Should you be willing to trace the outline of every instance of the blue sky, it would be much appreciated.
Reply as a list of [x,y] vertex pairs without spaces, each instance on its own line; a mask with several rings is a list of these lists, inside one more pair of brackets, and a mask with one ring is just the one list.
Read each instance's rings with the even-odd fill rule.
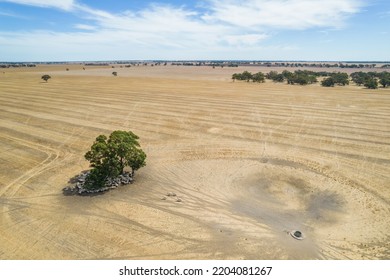
[[215,60],[219,59],[256,60],[320,60],[343,61],[390,61],[390,0],[256,0],[213,0],[191,1],[172,0],[156,1],[128,0],[95,1],[89,0],[0,0],[0,61],[76,61],[99,60],[142,60],[164,59],[171,60]]

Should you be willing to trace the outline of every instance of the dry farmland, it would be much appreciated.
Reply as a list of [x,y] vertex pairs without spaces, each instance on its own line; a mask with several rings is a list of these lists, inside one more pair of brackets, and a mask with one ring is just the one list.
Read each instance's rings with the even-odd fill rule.
[[[390,259],[390,89],[368,90],[355,86],[324,88],[318,85],[294,86],[272,83],[258,84],[230,81],[231,74],[247,69],[166,66],[121,68],[71,66],[39,66],[33,69],[8,69],[0,73],[0,259]],[[83,156],[97,135],[119,130],[131,130],[139,136],[142,147],[147,154],[147,166],[137,172],[135,183],[97,196],[64,196],[62,191],[70,177],[89,167]],[[287,234],[292,230],[301,230],[306,239],[299,241]],[[182,202],[176,202],[176,198],[164,196],[169,192],[175,192]],[[46,83],[39,78],[47,73],[53,77]],[[118,72],[117,78],[110,74],[114,71]]]

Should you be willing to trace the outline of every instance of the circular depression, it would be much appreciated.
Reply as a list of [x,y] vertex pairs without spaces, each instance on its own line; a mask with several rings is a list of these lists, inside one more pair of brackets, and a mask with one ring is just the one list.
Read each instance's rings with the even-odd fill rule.
[[[302,164],[284,159],[269,158],[265,159],[224,159],[190,159],[170,163],[159,169],[160,177],[153,178],[170,187],[162,191],[174,191],[182,196],[185,202],[179,211],[216,228],[221,232],[248,240],[252,238],[263,247],[256,247],[261,253],[252,252],[254,257],[273,258],[346,258],[353,257],[358,242],[366,242],[365,232],[374,240],[386,241],[387,235],[382,231],[388,226],[362,206],[368,201],[381,212],[386,210],[379,199],[327,175]],[[305,238],[297,246],[293,239],[285,234],[292,229],[299,229]],[[246,247],[241,244],[241,249],[251,251],[250,246],[255,247],[252,243]],[[373,236],[372,228],[375,228]],[[354,230],[359,228],[360,232]]]

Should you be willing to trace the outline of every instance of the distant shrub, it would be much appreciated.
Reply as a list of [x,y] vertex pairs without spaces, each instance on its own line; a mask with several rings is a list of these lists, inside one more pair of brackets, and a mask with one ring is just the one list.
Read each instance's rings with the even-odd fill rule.
[[51,80],[51,76],[46,74],[42,76],[41,79],[43,79],[46,83],[50,78]]

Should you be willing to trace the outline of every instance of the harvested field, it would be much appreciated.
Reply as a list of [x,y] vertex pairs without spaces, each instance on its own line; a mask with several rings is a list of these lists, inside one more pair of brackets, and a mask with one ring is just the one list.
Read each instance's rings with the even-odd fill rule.
[[[83,71],[81,65],[64,66],[39,66],[34,69],[11,69],[0,75],[0,259],[390,259],[390,89],[369,90],[355,86],[324,88],[318,85],[294,86],[273,83],[257,84],[230,81],[231,74],[248,69],[242,67],[231,69],[167,66],[121,68],[87,67]],[[135,183],[97,196],[63,196],[62,191],[70,178],[89,167],[83,156],[98,134],[108,134],[117,129],[130,130],[139,135],[142,147],[148,156],[147,165],[136,174]],[[305,235],[303,240],[293,239],[289,233],[297,229]],[[40,80],[42,73],[53,77],[46,83]],[[111,75],[112,71],[118,71],[118,78]],[[166,196],[173,191],[177,196]]]

